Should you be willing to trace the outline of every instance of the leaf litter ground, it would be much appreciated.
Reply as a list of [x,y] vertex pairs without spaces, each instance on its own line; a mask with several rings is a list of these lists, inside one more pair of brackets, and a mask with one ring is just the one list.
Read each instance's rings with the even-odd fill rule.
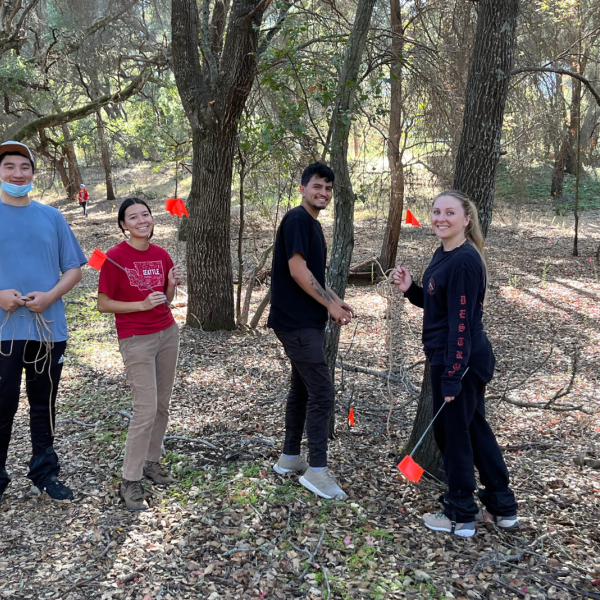
[[[417,486],[400,479],[394,461],[410,433],[422,371],[419,312],[391,291],[388,284],[349,288],[347,297],[359,316],[341,335],[340,358],[347,365],[398,376],[388,383],[385,377],[337,368],[337,432],[330,448],[330,465],[351,497],[345,503],[320,500],[299,485],[296,477],[282,477],[272,472],[282,444],[284,404],[289,367],[278,341],[263,323],[255,335],[232,332],[206,333],[184,326],[185,306],[174,309],[183,337],[164,459],[179,481],[168,489],[147,484],[152,510],[128,514],[118,496],[123,450],[131,405],[111,316],[99,315],[95,309],[97,274],[86,267],[83,283],[66,297],[71,335],[59,398],[57,447],[63,465],[62,477],[77,493],[73,503],[53,503],[47,496],[33,497],[26,476],[30,450],[27,403],[23,394],[8,457],[13,479],[0,507],[0,598],[159,600],[194,598],[526,598],[600,597],[600,472],[589,466],[599,458],[600,286],[592,257],[600,237],[597,213],[584,213],[580,237],[580,258],[571,257],[571,224],[538,213],[516,216],[501,206],[488,240],[490,279],[486,323],[499,363],[489,394],[488,414],[504,451],[520,507],[521,528],[513,532],[497,531],[492,524],[480,525],[475,538],[465,539],[428,531],[420,523],[420,514],[439,509],[436,500],[444,488],[426,475]],[[89,256],[96,245],[104,251],[119,241],[112,202],[97,203],[86,220],[72,203],[57,201]],[[405,228],[398,256],[416,274],[423,272],[436,242],[427,230]],[[376,253],[383,232],[367,213],[357,219],[356,263]],[[156,200],[157,242],[174,253],[175,224]],[[270,242],[272,226],[254,222],[246,251],[258,255]],[[550,404],[554,410],[523,408],[510,402]],[[356,426],[349,430],[345,420],[351,405],[355,410]],[[332,235],[331,214],[323,217],[327,237]],[[568,395],[552,399],[573,380]],[[265,290],[255,290],[255,306]]]

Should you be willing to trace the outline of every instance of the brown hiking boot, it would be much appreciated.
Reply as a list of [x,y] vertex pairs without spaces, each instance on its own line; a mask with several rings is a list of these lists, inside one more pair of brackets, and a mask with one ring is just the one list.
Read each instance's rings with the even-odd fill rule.
[[136,511],[147,510],[149,506],[145,499],[143,486],[141,481],[133,481],[123,480],[120,487],[120,493],[125,502],[127,509],[131,511]]
[[145,477],[151,480],[158,485],[165,485],[175,482],[174,478],[169,473],[159,462],[154,462],[146,461],[144,466],[143,473]]

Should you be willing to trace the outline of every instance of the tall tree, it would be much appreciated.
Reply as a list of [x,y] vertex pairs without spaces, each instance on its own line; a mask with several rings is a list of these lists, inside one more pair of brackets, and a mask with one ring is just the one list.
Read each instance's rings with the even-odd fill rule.
[[390,70],[390,112],[388,142],[388,160],[390,171],[390,204],[387,222],[379,260],[379,264],[384,273],[395,265],[401,228],[404,199],[404,170],[402,162],[402,152],[400,145],[402,130],[402,57],[404,45],[403,41],[404,35],[401,16],[400,0],[390,0],[391,26],[392,39],[391,44],[392,64]]
[[[477,206],[484,234],[488,231],[492,217],[497,165],[500,157],[500,143],[504,113],[515,48],[515,34],[520,0],[480,0],[478,7],[478,21],[472,61],[466,88],[462,135],[456,159],[454,186],[469,196]],[[426,364],[423,384],[412,432],[405,450],[410,452],[432,419],[432,399],[429,381],[429,365]],[[427,441],[417,451],[414,458],[426,470],[438,476],[443,472],[439,453],[429,432]]]
[[[351,118],[355,109],[354,104],[359,70],[366,42],[374,6],[376,0],[359,0],[352,29],[348,39],[348,46],[338,82],[335,105],[332,116],[330,130],[330,165],[336,176],[334,187],[334,205],[335,215],[332,246],[328,274],[328,285],[340,298],[344,298],[354,245],[354,208],[356,199],[353,190],[348,165],[348,144],[351,125]],[[340,327],[329,321],[326,331],[326,355],[332,379],[334,375],[339,341]],[[331,431],[334,424],[332,410]]]
[[[211,19],[209,13],[209,0],[202,0],[202,17],[200,22],[196,0],[172,0],[172,32],[173,68],[182,103],[191,126],[193,150],[192,185],[188,201],[190,211],[187,256],[189,300],[187,322],[190,326],[213,330],[234,328],[233,280],[230,247],[230,213],[233,164],[237,140],[238,124],[257,72],[258,59],[280,27],[289,8],[289,4],[284,3],[273,26],[259,45],[260,24],[271,0],[233,0],[231,7],[227,1],[216,0]],[[202,57],[200,61],[199,44]]]
[[505,105],[514,57],[514,46],[519,4],[519,0],[481,0],[479,4],[476,36],[471,67],[467,84],[462,134],[455,165],[454,187],[462,191],[470,197],[477,207],[483,232],[486,236],[492,219],[497,165],[500,157],[500,146]]

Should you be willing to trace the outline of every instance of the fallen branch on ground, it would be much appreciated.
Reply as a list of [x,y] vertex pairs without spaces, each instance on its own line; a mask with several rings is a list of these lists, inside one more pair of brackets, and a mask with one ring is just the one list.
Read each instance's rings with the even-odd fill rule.
[[177,440],[184,441],[192,443],[198,443],[204,445],[213,449],[218,450],[219,448],[213,444],[205,440],[198,438],[190,438],[182,436],[171,435],[163,437],[163,441],[172,440]]
[[401,377],[390,372],[376,370],[341,362],[342,361],[336,361],[336,367],[340,367],[344,370],[354,372],[367,374],[381,378],[385,380],[404,384],[410,393],[418,393],[419,389],[406,377]]
[[98,421],[94,424],[88,424],[79,420],[71,418],[64,418],[66,419],[61,419],[57,420],[57,423],[64,423],[71,422],[81,426],[90,428],[94,428],[100,425],[102,421]]
[[307,566],[302,573],[299,578],[301,580],[304,578],[310,567],[314,562],[314,558],[320,548],[324,538],[326,530],[326,527],[323,527],[320,538],[314,551],[312,552],[305,548],[300,548],[291,542],[289,542],[292,547],[297,551],[306,553],[308,556]]
[[98,556],[93,559],[93,562],[97,561],[101,559],[107,554],[110,549],[111,541],[110,536],[105,532],[102,533],[107,541],[107,544],[105,548]]

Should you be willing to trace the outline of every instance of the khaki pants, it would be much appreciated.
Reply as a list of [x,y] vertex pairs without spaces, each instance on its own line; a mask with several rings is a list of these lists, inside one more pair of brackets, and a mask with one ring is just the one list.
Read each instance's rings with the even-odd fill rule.
[[132,336],[119,341],[119,346],[125,366],[127,378],[132,390],[133,410],[133,417],[130,423],[126,442],[123,472],[123,478],[130,481],[142,480],[144,461],[158,462],[160,458],[163,438],[168,424],[169,406],[175,375],[179,346],[179,327],[175,324],[167,329],[153,334]]

